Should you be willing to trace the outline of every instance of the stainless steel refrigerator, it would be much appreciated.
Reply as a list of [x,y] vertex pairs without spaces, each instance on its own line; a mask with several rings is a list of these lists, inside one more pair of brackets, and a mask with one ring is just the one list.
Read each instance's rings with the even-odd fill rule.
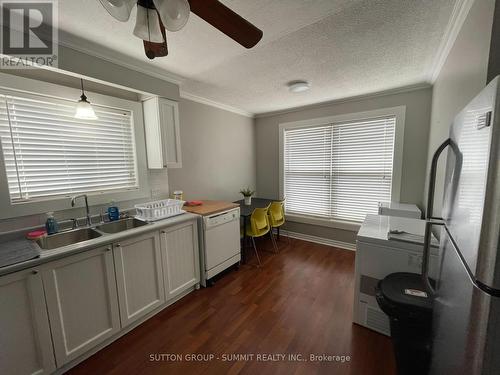
[[[431,276],[435,281],[427,283],[434,297],[431,375],[453,375],[457,374],[476,375],[500,375],[500,257],[499,253],[500,213],[500,97],[499,75],[457,115],[451,127],[449,139],[442,145],[433,158],[431,173],[431,183],[428,207],[428,230],[440,231],[440,262],[437,274]],[[440,152],[447,149],[446,180],[442,218],[431,218],[436,166]],[[428,262],[424,259],[424,281],[430,280],[427,270]]]

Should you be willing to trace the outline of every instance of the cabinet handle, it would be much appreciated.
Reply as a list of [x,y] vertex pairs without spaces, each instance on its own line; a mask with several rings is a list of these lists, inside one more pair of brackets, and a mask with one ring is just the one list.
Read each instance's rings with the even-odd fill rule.
[[107,247],[106,251],[108,251],[108,252],[112,250],[112,247],[110,246],[108,247]]
[[33,270],[32,273],[33,275],[37,275],[38,273],[38,271],[37,270]]
[[116,246],[117,247],[121,247],[121,244],[117,243]]
[[166,234],[166,231],[164,230],[161,231],[162,234]]

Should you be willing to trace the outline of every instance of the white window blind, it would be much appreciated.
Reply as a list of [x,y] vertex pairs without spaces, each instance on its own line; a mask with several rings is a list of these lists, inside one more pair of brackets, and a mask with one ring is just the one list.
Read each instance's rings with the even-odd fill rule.
[[285,129],[284,146],[284,191],[286,198],[286,208],[289,213],[303,214],[331,219],[359,222],[363,220],[366,214],[378,212],[378,201],[387,202],[391,200],[393,162],[396,116],[383,117],[303,128]]
[[131,111],[119,110],[93,106],[99,120],[86,121],[74,118],[75,102],[35,95],[27,95],[17,96],[0,94],[0,135],[7,180],[12,203],[34,200],[41,200],[78,193],[97,193],[118,190],[138,189],[132,117]]

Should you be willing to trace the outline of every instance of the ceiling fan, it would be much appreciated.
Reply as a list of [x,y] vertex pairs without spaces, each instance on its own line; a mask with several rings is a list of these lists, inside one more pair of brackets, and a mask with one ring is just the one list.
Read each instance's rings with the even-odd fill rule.
[[191,11],[208,23],[246,48],[251,48],[259,42],[263,35],[262,31],[217,0],[99,0],[104,7],[117,21],[126,22],[130,17],[133,7],[137,5],[136,23],[133,34],[143,40],[145,55],[151,59],[168,55],[168,49],[166,35],[166,30],[173,32],[180,30],[187,22]]

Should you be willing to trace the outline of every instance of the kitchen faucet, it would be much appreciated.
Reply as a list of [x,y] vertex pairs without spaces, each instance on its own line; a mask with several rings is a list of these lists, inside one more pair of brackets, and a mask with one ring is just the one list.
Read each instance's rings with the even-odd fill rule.
[[85,202],[86,212],[86,221],[88,226],[91,226],[92,224],[88,203],[88,199],[86,194],[80,194],[82,195],[78,195],[71,198],[71,206],[74,207],[76,199],[80,198],[84,198]]

